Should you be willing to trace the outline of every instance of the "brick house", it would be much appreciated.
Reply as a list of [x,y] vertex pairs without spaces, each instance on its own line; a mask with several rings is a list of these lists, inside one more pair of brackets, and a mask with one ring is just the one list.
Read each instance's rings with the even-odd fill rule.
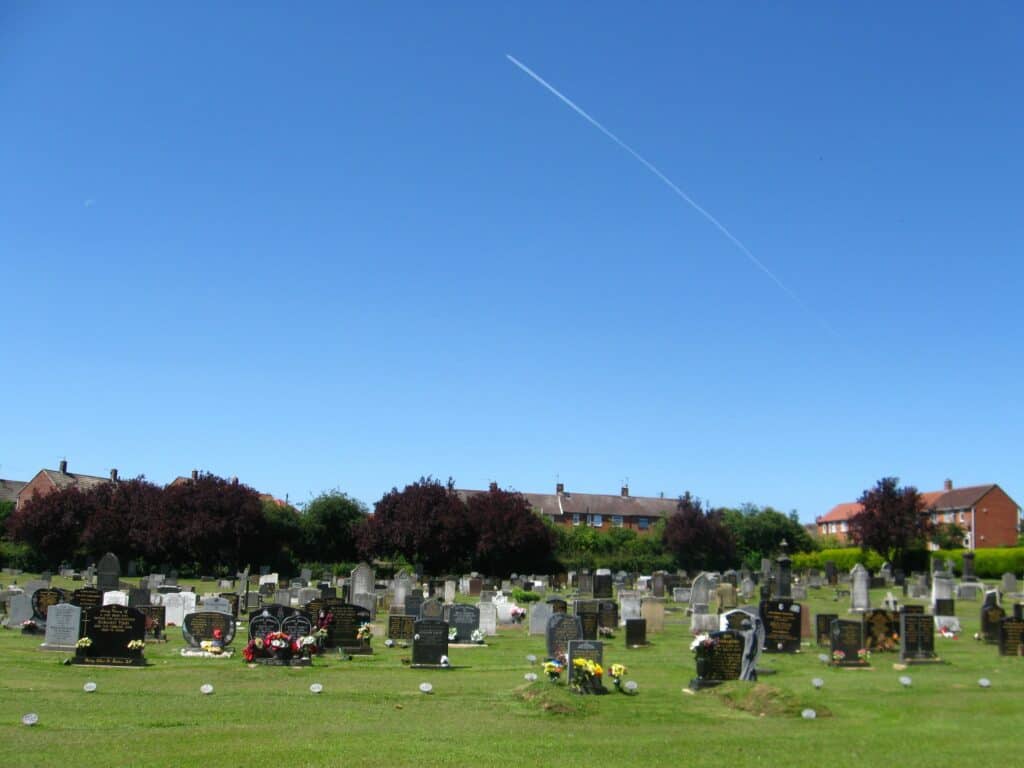
[[[942,490],[920,493],[925,502],[926,513],[934,524],[955,523],[965,530],[964,548],[971,549],[1017,545],[1021,510],[1018,504],[996,484],[954,488],[951,480],[946,480]],[[816,519],[818,534],[833,536],[843,543],[849,542],[849,520],[863,509],[861,504],[854,502],[837,504],[827,514]]]
[[[534,510],[556,524],[567,527],[584,526],[605,530],[617,527],[646,532],[659,520],[666,518],[676,510],[678,500],[670,498],[630,496],[628,486],[621,487],[620,494],[595,494],[566,492],[562,483],[557,483],[554,494],[522,493]],[[486,491],[456,489],[456,493],[464,500]],[[491,488],[496,489],[498,484],[492,483]]]
[[67,460],[61,460],[57,470],[47,469],[40,470],[21,490],[18,495],[17,506],[20,508],[35,495],[44,496],[55,491],[74,486],[84,491],[101,484],[118,481],[118,469],[111,469],[109,477],[103,477],[67,472]]
[[12,502],[17,504],[18,496],[21,491],[28,483],[24,481],[19,481],[0,478],[0,502]]

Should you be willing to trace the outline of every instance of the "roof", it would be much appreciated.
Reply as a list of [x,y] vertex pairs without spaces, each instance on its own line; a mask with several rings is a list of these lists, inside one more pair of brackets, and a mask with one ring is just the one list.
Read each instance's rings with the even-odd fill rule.
[[[672,514],[676,509],[678,501],[673,498],[627,496],[615,494],[563,493],[548,494],[523,493],[531,507],[544,515],[552,517],[574,514],[596,514],[609,516],[662,518]],[[457,489],[456,492],[463,500],[488,491]]]
[[938,510],[962,509],[971,507],[997,485],[989,484],[987,485],[958,488],[944,493],[930,506]]
[[40,471],[45,474],[58,489],[62,489],[73,486],[76,486],[84,490],[102,485],[110,482],[111,477],[101,477],[82,474],[65,472],[63,473],[58,470],[44,469]]
[[18,496],[21,491],[28,483],[27,481],[19,481],[0,478],[0,502],[7,501],[16,502]]
[[[950,490],[931,491],[919,493],[926,509],[943,510],[965,509],[973,506],[990,491],[998,486],[994,484],[956,488]],[[847,521],[864,509],[859,502],[850,502],[836,505],[825,515],[816,519],[817,524]]]

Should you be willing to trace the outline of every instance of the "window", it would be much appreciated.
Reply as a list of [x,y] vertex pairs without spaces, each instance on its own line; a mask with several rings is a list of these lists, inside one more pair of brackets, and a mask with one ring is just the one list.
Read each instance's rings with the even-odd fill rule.
[[572,524],[575,526],[579,526],[581,522],[581,515],[575,512],[572,516]]
[[591,522],[592,527],[598,528],[602,527],[603,523],[603,515],[596,514],[592,515]]
[[624,523],[623,516],[619,515],[613,515],[612,518],[612,523],[613,527],[623,527]]
[[639,530],[648,530],[648,517],[638,517],[637,520],[637,526]]
[[848,523],[844,522],[841,525],[841,531],[843,532],[847,532],[848,528]]

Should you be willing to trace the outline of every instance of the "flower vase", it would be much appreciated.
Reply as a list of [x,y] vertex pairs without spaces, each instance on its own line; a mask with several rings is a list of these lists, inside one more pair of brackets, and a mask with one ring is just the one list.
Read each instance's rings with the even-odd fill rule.
[[696,665],[697,679],[702,681],[707,679],[710,672],[711,660],[706,654],[698,654],[696,657]]

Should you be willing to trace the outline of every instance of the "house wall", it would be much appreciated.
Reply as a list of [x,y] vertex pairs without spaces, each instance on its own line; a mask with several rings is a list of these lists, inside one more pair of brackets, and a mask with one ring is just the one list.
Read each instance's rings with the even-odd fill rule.
[[1013,500],[997,485],[975,504],[974,523],[975,531],[974,548],[982,548],[1006,546],[1016,546],[1018,538],[1019,511]]
[[44,496],[55,490],[55,486],[45,473],[40,470],[36,475],[22,490],[19,494],[16,507],[20,509],[26,503],[36,494],[40,496]]

